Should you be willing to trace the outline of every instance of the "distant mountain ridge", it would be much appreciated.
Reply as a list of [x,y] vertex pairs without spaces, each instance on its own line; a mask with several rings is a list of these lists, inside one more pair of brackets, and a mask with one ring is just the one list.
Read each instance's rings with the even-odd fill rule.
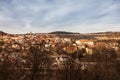
[[[52,31],[54,32],[46,33],[47,34],[79,34],[87,36],[94,35],[92,36],[97,35],[102,35],[109,36],[107,35],[111,36],[114,35],[117,36],[115,35],[120,36],[120,32],[111,32],[113,31],[105,32],[101,32],[89,33],[81,33],[83,34],[75,32],[62,31]],[[7,33],[3,31],[0,31],[0,35],[6,35],[11,33]],[[41,34],[43,33],[39,33],[37,34]],[[44,32],[44,34],[45,34],[45,33]],[[14,35],[14,34],[13,33],[13,35]],[[19,34],[18,33],[18,35],[19,35]]]

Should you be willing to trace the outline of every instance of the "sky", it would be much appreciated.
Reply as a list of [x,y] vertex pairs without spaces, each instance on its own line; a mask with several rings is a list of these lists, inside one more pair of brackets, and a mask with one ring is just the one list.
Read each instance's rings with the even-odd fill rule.
[[120,31],[120,0],[0,0],[0,31],[3,31],[9,33],[26,33],[30,32],[39,33],[57,31],[66,31],[84,33],[96,32],[113,31]]

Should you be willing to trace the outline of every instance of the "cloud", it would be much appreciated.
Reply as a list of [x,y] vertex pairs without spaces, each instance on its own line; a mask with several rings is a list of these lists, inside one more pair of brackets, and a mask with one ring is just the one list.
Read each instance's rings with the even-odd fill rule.
[[108,29],[112,31],[112,30],[116,30],[120,29],[120,6],[120,1],[118,0],[88,0],[90,1],[86,0],[0,0],[0,30],[6,31],[10,33],[18,33],[35,32],[47,32],[59,30],[71,31],[80,32],[87,32],[104,31],[108,31]]

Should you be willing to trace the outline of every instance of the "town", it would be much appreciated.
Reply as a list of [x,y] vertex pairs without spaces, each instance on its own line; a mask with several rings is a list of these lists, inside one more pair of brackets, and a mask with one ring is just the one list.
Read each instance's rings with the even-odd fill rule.
[[[63,78],[59,78],[54,76],[54,79],[51,77],[53,79],[49,79],[50,80],[72,80],[70,79],[66,79],[73,75],[74,74],[78,75],[83,74],[87,70],[89,74],[89,78],[91,74],[91,78],[88,80],[92,80],[96,78],[96,75],[93,75],[91,71],[96,70],[100,71],[98,70],[105,67],[111,67],[110,70],[104,69],[109,73],[113,68],[114,73],[110,74],[112,75],[110,76],[116,75],[114,79],[111,77],[111,80],[115,80],[119,80],[120,78],[119,76],[120,74],[119,70],[115,70],[118,69],[111,66],[115,66],[119,68],[120,64],[120,33],[114,33],[110,32],[102,33],[96,33],[92,34],[88,33],[89,34],[69,33],[62,33],[58,32],[50,33],[37,33],[17,34],[11,34],[5,33],[1,31],[0,34],[0,71],[2,71],[6,73],[4,74],[0,74],[4,77],[7,73],[8,78],[13,80],[34,80],[29,76],[31,75],[34,79],[34,76],[42,75],[45,76],[50,72],[49,70],[53,71],[53,72],[49,74],[57,73],[55,75],[61,71],[62,71],[61,74],[65,73],[63,72],[65,71],[67,76]],[[82,76],[77,76],[73,78],[71,79],[73,80],[85,80],[86,77]],[[18,74],[15,79],[12,79],[13,78],[13,74],[11,73],[11,69],[14,74]],[[107,77],[100,77],[104,79],[99,79],[101,80],[108,78],[108,75]],[[102,76],[105,74],[102,74],[98,76]],[[100,68],[96,69],[96,67],[97,66]],[[41,79],[44,80],[49,80],[44,78],[46,79]],[[101,70],[101,72],[99,74],[103,72]],[[76,79],[74,78],[79,77]],[[3,80],[1,77],[0,79]],[[40,72],[38,71],[41,70]],[[70,72],[73,71],[72,73]],[[103,73],[105,72],[104,70]],[[109,80],[110,80],[110,79],[106,79]]]

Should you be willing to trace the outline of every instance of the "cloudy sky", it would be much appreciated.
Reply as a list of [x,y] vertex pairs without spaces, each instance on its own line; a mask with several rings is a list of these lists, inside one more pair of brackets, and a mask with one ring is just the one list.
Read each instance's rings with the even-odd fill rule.
[[10,33],[18,33],[37,32],[42,32],[61,31],[68,31],[84,33],[92,32],[111,31],[120,31],[120,0],[0,0],[0,31],[4,31]]

